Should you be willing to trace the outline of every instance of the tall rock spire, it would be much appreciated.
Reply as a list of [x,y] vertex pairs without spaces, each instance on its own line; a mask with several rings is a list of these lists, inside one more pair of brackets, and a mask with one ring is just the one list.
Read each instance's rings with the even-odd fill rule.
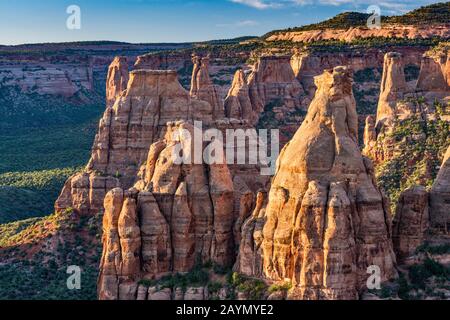
[[117,98],[125,90],[126,90],[129,78],[129,73],[127,59],[126,57],[116,57],[110,65],[108,71],[106,86],[106,100],[107,106],[112,106]]
[[[314,79],[318,89],[304,121],[292,140],[283,149],[277,163],[277,171],[273,180],[264,217],[263,239],[255,239],[255,248],[262,248],[261,262],[255,261],[253,267],[237,265],[238,269],[247,273],[251,270],[261,270],[261,274],[252,274],[256,276],[263,276],[276,281],[291,280],[294,286],[289,295],[294,299],[357,299],[359,291],[366,286],[368,267],[376,265],[380,269],[382,280],[386,281],[396,276],[395,263],[391,240],[390,214],[387,201],[374,183],[373,167],[370,161],[362,157],[358,145],[358,132],[356,106],[352,91],[352,74],[346,67],[337,67]],[[249,252],[241,252],[240,256],[252,256]],[[248,242],[249,234],[243,234],[242,238]],[[241,250],[248,250],[250,246],[244,246]],[[260,215],[254,214],[251,220]],[[262,268],[256,267],[260,263]]]
[[219,96],[218,92],[210,77],[209,72],[209,66],[210,60],[209,56],[202,58],[196,55],[192,55],[192,61],[194,65],[193,70],[191,82],[191,86],[190,93],[191,97],[201,100],[206,101],[213,107],[213,115],[215,119],[222,119],[224,116],[224,109],[222,101]]
[[398,100],[402,99],[407,89],[404,70],[404,65],[401,54],[394,52],[390,52],[385,55],[380,97],[377,110],[377,124],[395,114],[396,106]]
[[226,116],[230,118],[241,119],[245,119],[250,120],[253,116],[253,112],[248,89],[248,84],[247,86],[245,75],[242,69],[236,70],[233,80],[232,85],[225,100],[225,110]]

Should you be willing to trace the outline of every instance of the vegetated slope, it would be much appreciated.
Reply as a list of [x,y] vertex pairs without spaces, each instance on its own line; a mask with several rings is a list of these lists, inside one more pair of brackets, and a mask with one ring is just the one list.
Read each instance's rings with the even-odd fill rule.
[[58,96],[21,93],[18,88],[10,87],[0,87],[0,155],[0,219],[0,223],[47,215],[53,213],[53,205],[66,179],[87,162],[91,145],[95,135],[98,120],[104,109],[104,88],[97,84],[95,90],[91,92],[82,92],[78,95],[69,99]]
[[[425,24],[432,24],[449,23],[450,19],[450,2],[445,2],[422,7],[400,16],[382,16],[382,22],[388,24],[418,25]],[[272,35],[283,32],[294,32],[329,29],[348,29],[354,27],[365,27],[367,24],[367,19],[372,15],[358,12],[345,12],[325,21],[313,24],[297,27],[279,30],[275,30],[264,35],[262,38],[266,39]]]
[[[70,211],[41,218],[36,218],[0,225],[0,278],[0,300],[35,300],[96,300],[96,284],[101,246],[99,240],[101,236],[101,216],[77,218]],[[81,270],[81,288],[77,290],[70,290],[67,286],[67,280],[70,275],[67,271],[68,266],[79,266]]]
[[425,6],[407,13],[403,15],[399,16],[385,17],[383,22],[395,24],[393,23],[408,25],[435,24],[442,23],[450,23],[450,2],[443,2],[441,3],[434,4],[427,6]]
[[[446,121],[441,119],[438,114],[437,119],[432,120],[415,117],[398,122],[394,130],[387,138],[393,138],[397,143],[397,150],[394,157],[377,167],[376,177],[380,186],[384,188],[391,201],[391,204],[394,210],[400,195],[406,189],[415,185],[422,185],[430,189],[439,170],[442,159],[450,143],[450,124]],[[438,110],[443,108],[439,104],[435,104]],[[419,98],[418,104],[422,103]]]

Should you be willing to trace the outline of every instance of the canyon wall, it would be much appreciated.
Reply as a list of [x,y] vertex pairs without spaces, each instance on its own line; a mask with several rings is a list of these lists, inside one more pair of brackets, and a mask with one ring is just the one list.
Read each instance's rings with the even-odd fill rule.
[[307,43],[328,40],[334,40],[347,42],[351,42],[356,40],[376,37],[410,39],[420,39],[438,37],[445,39],[450,37],[450,25],[446,24],[441,25],[425,26],[384,25],[380,28],[369,29],[364,27],[357,27],[346,29],[332,29],[301,31],[292,31],[280,32],[270,36],[265,40],[270,41],[287,41]]
[[1,86],[16,86],[24,93],[36,93],[40,95],[60,95],[66,97],[72,96],[79,91],[84,89],[89,91],[93,89],[93,68],[91,60],[86,58],[79,62],[59,63],[54,63],[50,61],[42,61],[38,59],[30,61],[4,59],[0,59],[0,82]]

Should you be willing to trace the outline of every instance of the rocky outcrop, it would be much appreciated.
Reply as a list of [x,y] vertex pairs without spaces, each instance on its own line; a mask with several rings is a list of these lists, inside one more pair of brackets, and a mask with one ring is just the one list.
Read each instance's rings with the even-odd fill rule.
[[90,91],[93,90],[93,68],[91,59],[85,58],[78,61],[68,62],[63,60],[59,62],[49,61],[45,58],[33,60],[29,58],[22,57],[16,60],[0,60],[0,83],[4,86],[18,87],[22,93],[29,94],[36,93],[40,95],[49,95],[62,96],[66,98],[71,97],[82,90]]
[[253,116],[253,109],[249,94],[249,91],[245,75],[242,69],[236,70],[233,80],[232,85],[229,91],[225,100],[225,111],[226,117],[230,118],[243,119],[251,119]]
[[278,32],[270,36],[265,40],[269,41],[284,41],[301,42],[306,43],[327,40],[336,40],[346,42],[351,42],[355,40],[375,37],[418,39],[438,37],[445,39],[450,37],[450,25],[442,25],[424,26],[389,25],[385,25],[381,28],[368,29],[361,27],[357,27],[346,29],[332,29],[301,31],[294,31]]
[[[429,56],[435,51],[430,51],[423,55],[419,78],[415,87],[406,83],[404,69],[405,64],[403,56],[395,52],[386,53],[385,57],[383,75],[381,86],[381,91],[378,103],[376,121],[370,115],[366,120],[364,143],[365,144],[364,153],[378,163],[389,160],[396,154],[400,153],[402,150],[397,150],[399,146],[390,134],[396,129],[398,124],[407,119],[415,118],[425,120],[436,119],[435,101],[440,101],[445,106],[450,95],[450,90],[446,85],[442,71],[442,66]],[[446,119],[445,114],[439,114],[439,118]],[[426,131],[423,136],[426,138]]]
[[393,222],[393,243],[397,258],[401,261],[407,257],[415,253],[416,249],[423,243],[429,226],[429,195],[425,188],[421,186],[417,186],[406,190],[401,194]]
[[172,51],[170,52],[154,53],[138,56],[134,66],[135,69],[161,70],[178,70],[182,69],[186,67],[190,61],[190,53],[178,52],[174,52]]
[[248,77],[249,96],[252,103],[253,109],[256,114],[256,118],[259,118],[259,114],[263,112],[266,106],[270,103],[278,102],[279,105],[274,106],[281,110],[285,110],[293,111],[297,108],[301,108],[301,96],[303,93],[303,88],[296,78],[290,63],[290,56],[262,56],[254,67],[253,71]]
[[[294,286],[289,295],[291,299],[357,299],[359,291],[365,287],[368,267],[374,265],[380,267],[382,280],[386,281],[396,276],[395,259],[392,248],[389,207],[385,198],[374,183],[373,168],[370,161],[362,157],[358,147],[358,136],[356,107],[352,92],[352,81],[349,69],[337,66],[334,70],[328,70],[321,76],[316,78],[317,91],[306,118],[294,137],[284,148],[277,162],[277,173],[273,179],[265,212],[262,235],[254,236],[256,227],[251,226],[259,221],[252,216],[243,229],[243,244],[240,248],[240,260],[237,265],[239,270],[258,277],[260,268],[265,277],[277,281],[291,280]],[[252,256],[261,249],[260,261],[249,266],[247,257]],[[247,243],[253,238],[254,246]]]
[[[125,189],[129,188],[133,185],[141,164],[145,162],[151,145],[165,135],[166,122],[178,120],[200,120],[206,125],[211,123],[213,116],[213,110],[209,103],[191,98],[186,90],[182,88],[178,81],[176,72],[170,71],[136,70],[131,72],[127,90],[118,98],[113,106],[107,108],[100,122],[98,131],[93,145],[91,158],[84,172],[69,179],[55,205],[57,211],[63,211],[69,207],[83,213],[97,213],[106,192],[119,185]],[[102,190],[96,193],[96,189]],[[95,202],[95,206],[90,205]]]
[[448,233],[450,221],[450,146],[445,155],[441,168],[437,177],[434,183],[430,193],[430,222],[432,227],[442,230],[447,233]]
[[222,119],[224,116],[224,109],[222,101],[215,86],[212,81],[209,74],[209,65],[210,57],[200,57],[196,55],[193,55],[192,59],[193,65],[194,63],[193,69],[190,92],[191,97],[208,102],[213,108],[213,115],[214,119]]
[[443,43],[436,48],[424,54],[422,61],[421,69],[416,90],[422,93],[434,92],[443,92],[448,94],[450,91],[450,81],[449,83],[450,75],[450,56],[448,53],[448,43]]
[[448,241],[448,228],[450,221],[450,147],[445,156],[438,175],[429,193],[423,186],[417,186],[407,189],[401,194],[393,224],[393,238],[394,248],[400,261],[404,261],[408,258],[415,255],[417,249],[426,242],[432,242],[436,239]]
[[381,122],[386,118],[393,117],[396,113],[397,102],[402,99],[408,90],[405,78],[402,56],[398,53],[394,52],[390,52],[385,55],[382,80],[381,85],[381,91],[377,111],[377,124]]
[[108,107],[111,107],[122,92],[126,90],[129,78],[129,74],[128,65],[126,57],[115,57],[115,58],[109,67],[108,70],[106,86],[106,103]]
[[[137,296],[137,282],[141,279],[151,279],[169,273],[188,272],[198,263],[205,263],[210,261],[222,266],[232,265],[234,258],[234,193],[232,176],[226,164],[179,164],[173,156],[181,138],[176,133],[185,130],[193,132],[193,126],[185,122],[168,124],[167,132],[164,139],[153,144],[148,155],[148,159],[140,174],[142,179],[136,183],[135,188],[125,191],[121,189],[114,189],[105,197],[104,244],[102,263],[100,267],[99,290],[99,298],[122,299],[120,287],[124,286],[129,290],[131,281],[135,292],[133,296]],[[120,257],[119,270],[110,267],[111,261],[115,261],[116,257]],[[110,243],[120,243],[120,252],[116,254],[117,246]],[[114,294],[118,286],[118,294]]]
[[228,116],[247,120],[252,124],[256,124],[261,114],[270,103],[273,104],[269,111],[281,115],[286,115],[287,112],[295,112],[296,109],[301,109],[302,105],[303,88],[296,78],[293,70],[290,64],[290,56],[262,56],[254,66],[252,71],[246,80],[244,73],[240,70],[236,71],[232,86],[225,100],[225,108]]

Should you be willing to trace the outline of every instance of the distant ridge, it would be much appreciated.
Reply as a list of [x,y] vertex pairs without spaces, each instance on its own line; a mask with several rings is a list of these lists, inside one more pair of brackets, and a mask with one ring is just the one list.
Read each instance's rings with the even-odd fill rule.
[[[426,24],[443,24],[450,23],[450,2],[445,2],[422,7],[400,16],[382,16],[382,22],[390,24],[415,25]],[[330,29],[348,29],[354,27],[366,27],[367,19],[372,15],[358,12],[346,12],[337,15],[330,19],[318,23],[292,28],[277,30],[272,31],[262,36],[263,40],[273,35],[284,32],[295,32]]]

